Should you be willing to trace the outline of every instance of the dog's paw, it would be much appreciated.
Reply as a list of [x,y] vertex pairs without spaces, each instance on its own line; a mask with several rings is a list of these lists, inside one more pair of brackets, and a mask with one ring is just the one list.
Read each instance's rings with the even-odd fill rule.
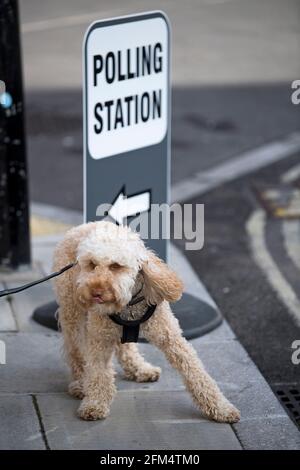
[[148,366],[136,372],[136,379],[135,377],[136,382],[153,382],[157,381],[160,377],[161,372],[161,368],[159,367],[152,366]]
[[208,413],[209,417],[214,420],[218,422],[229,423],[235,423],[239,421],[240,419],[240,413],[238,409],[228,401],[229,400],[224,399],[215,407]]
[[84,420],[98,420],[106,418],[109,414],[110,409],[101,402],[97,400],[83,399],[79,408],[78,409],[77,413],[80,418]]
[[154,382],[158,380],[160,376],[161,372],[161,368],[153,366],[149,364],[131,373],[127,373],[125,376],[126,379],[142,383],[143,382]]
[[83,386],[80,380],[74,380],[69,384],[68,389],[69,394],[73,397],[80,399],[84,398]]

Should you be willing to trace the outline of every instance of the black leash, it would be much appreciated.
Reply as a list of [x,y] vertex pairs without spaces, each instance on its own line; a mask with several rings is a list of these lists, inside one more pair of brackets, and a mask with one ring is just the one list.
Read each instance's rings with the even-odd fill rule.
[[14,288],[7,289],[0,291],[0,297],[1,297],[18,293],[31,287],[51,279],[60,275],[66,271],[70,269],[78,263],[76,262],[68,265],[64,267],[60,270],[40,279],[21,286]]
[[[150,305],[147,309],[143,316],[139,319],[135,320],[123,320],[119,315],[115,314],[109,315],[110,319],[115,323],[119,325],[123,326],[123,331],[121,341],[122,343],[133,342],[138,342],[139,330],[140,324],[141,324],[148,320],[153,314],[156,308],[156,305]],[[15,294],[39,284],[49,280],[62,274],[73,267],[78,263],[74,262],[64,267],[60,270],[51,274],[40,279],[18,287],[14,288],[7,289],[0,291],[0,298],[6,296]],[[128,304],[130,306],[136,305],[138,303],[144,300],[143,296],[138,297],[144,287],[142,286],[141,288],[135,295]]]

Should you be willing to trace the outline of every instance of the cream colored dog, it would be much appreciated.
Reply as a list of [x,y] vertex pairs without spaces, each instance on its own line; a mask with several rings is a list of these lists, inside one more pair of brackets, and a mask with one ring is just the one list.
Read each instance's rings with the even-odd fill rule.
[[[181,297],[183,286],[176,274],[162,261],[146,248],[139,236],[128,228],[103,221],[81,225],[70,230],[56,248],[54,260],[54,270],[58,270],[70,263],[78,261],[76,265],[55,280],[55,288],[59,305],[59,319],[63,334],[66,356],[71,369],[73,380],[68,387],[71,395],[82,399],[78,412],[80,417],[87,420],[103,419],[109,414],[110,406],[116,391],[112,363],[112,359],[114,352],[125,372],[125,378],[139,382],[157,381],[161,371],[144,360],[135,343],[121,344],[122,327],[116,324],[110,319],[109,315],[115,313],[122,315],[126,313],[133,317],[146,309],[148,304],[157,304],[153,317],[141,325],[141,331],[146,339],[162,350],[173,367],[179,371],[197,406],[210,418],[220,422],[235,422],[239,420],[239,412],[223,395],[216,384],[205,371],[193,348],[183,337],[177,320],[173,315],[168,302],[175,302]],[[144,300],[134,307],[128,307],[129,302],[138,292]]]

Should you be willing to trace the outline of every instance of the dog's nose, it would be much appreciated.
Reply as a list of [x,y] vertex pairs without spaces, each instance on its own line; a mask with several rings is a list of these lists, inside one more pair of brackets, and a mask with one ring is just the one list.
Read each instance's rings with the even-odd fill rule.
[[94,302],[100,304],[102,304],[104,302],[103,295],[103,291],[98,289],[92,291],[92,297]]
[[101,297],[103,295],[103,291],[102,289],[98,289],[96,290],[92,290],[92,296],[95,297],[99,297],[97,296]]

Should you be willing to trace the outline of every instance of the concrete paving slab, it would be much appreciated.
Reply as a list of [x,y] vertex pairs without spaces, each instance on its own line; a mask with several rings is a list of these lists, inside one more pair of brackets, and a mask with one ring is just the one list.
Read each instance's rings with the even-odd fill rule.
[[[245,351],[237,341],[213,342],[204,342],[201,337],[191,341],[206,369],[218,382],[224,386],[228,384],[234,384],[241,388],[245,388],[251,381],[255,381],[259,372]],[[146,359],[156,365],[162,367],[164,371],[168,369],[168,378],[163,374],[157,385],[161,382],[161,388],[175,389],[178,378],[178,374],[174,370],[170,368],[163,354],[156,348],[148,344],[140,344],[139,349]]]
[[[40,306],[54,299],[54,294],[52,288],[51,282],[47,282],[39,285],[11,296],[11,302],[15,315],[19,331],[30,332],[49,332],[49,330],[32,320],[32,314],[35,308]],[[15,287],[21,284],[20,282],[8,283],[8,287]]]
[[175,450],[180,449],[200,450],[205,449],[242,449],[230,425],[215,423],[202,419],[189,400],[186,394],[181,392],[175,392],[170,395],[168,392],[118,392],[111,409],[111,414],[105,421],[91,422],[85,422],[76,418],[76,412],[79,402],[63,394],[46,394],[38,395],[38,402],[46,432],[50,449],[107,449],[111,450],[124,449],[128,450],[139,449]]
[[45,275],[52,273],[53,255],[55,247],[59,240],[63,238],[63,235],[57,236],[53,236],[48,236],[34,237],[34,242],[32,246],[32,257],[34,261],[43,260],[42,265],[43,271]]
[[[66,392],[69,373],[62,354],[62,343],[60,334],[53,333],[41,334],[19,333],[13,334],[0,335],[6,344],[7,366],[3,368],[0,386],[0,392]],[[217,381],[224,392],[242,411],[242,419],[272,415],[281,415],[285,416],[285,412],[269,387],[241,346],[235,341],[227,341],[223,343],[205,343],[199,339],[194,341],[198,343],[196,349],[200,350],[200,356],[206,368]],[[124,380],[122,368],[116,363],[117,373],[117,386],[119,390],[133,391],[138,390],[145,391],[184,390],[184,386],[179,375],[168,363],[161,352],[149,344],[141,344],[139,347],[145,358],[154,364],[162,367],[162,374],[160,380],[154,383],[138,383]],[[221,363],[217,357],[222,357]]]
[[28,395],[0,395],[0,418],[1,422],[0,443],[0,450],[44,450],[45,446],[41,435],[39,422],[34,407],[32,397]]
[[185,292],[186,292],[199,298],[217,310],[217,307],[211,296],[209,294],[197,275],[184,255],[174,244],[170,243],[169,263],[172,268],[181,276],[184,282]]
[[232,330],[226,321],[223,318],[223,321],[220,326],[206,334],[198,338],[197,340],[201,344],[205,344],[209,342],[222,342],[227,341],[236,340],[236,338]]
[[[241,441],[247,443],[248,448],[260,448],[260,436],[253,428],[258,426],[262,435],[265,436],[264,447],[272,446],[276,448],[277,442],[272,435],[268,438],[273,425],[286,429],[291,435],[291,445],[296,445],[298,433],[296,428],[287,424],[290,420],[265,381],[242,347],[234,340],[230,340],[211,342],[201,338],[192,341],[206,368],[218,382],[225,395],[242,411],[242,421],[237,425]],[[40,393],[63,392],[67,391],[68,372],[61,353],[61,339],[59,333],[7,333],[0,336],[6,342],[7,356],[7,365],[2,368],[1,373],[0,393]],[[147,394],[154,394],[158,397],[167,396],[171,404],[174,397],[179,393],[181,398],[180,419],[191,419],[191,409],[195,413],[191,398],[185,390],[179,376],[168,364],[160,351],[148,344],[141,344],[140,348],[147,359],[153,363],[162,367],[163,371],[161,379],[155,383],[139,384],[122,379],[122,371],[118,367],[117,385],[120,395],[124,394],[139,394],[141,406],[147,409]],[[184,434],[189,431],[184,427],[193,428],[190,422],[185,422],[183,427],[176,427],[174,433]],[[119,425],[125,427],[126,419],[118,408]],[[70,412],[61,405],[60,413],[63,418]],[[172,419],[179,419],[176,411],[171,406]],[[132,434],[132,449],[138,440]],[[78,404],[70,398],[74,411]],[[52,399],[61,402],[60,393]],[[124,442],[120,435],[117,441],[119,446]],[[188,410],[187,418],[183,418],[183,410]],[[126,415],[128,411],[128,403],[123,409]],[[197,419],[202,419],[197,411]],[[155,439],[152,447],[157,447]],[[205,446],[211,445],[205,441]],[[152,419],[156,418],[152,412]],[[159,403],[154,406],[159,408]],[[53,426],[48,429],[52,430]]]
[[243,444],[243,449],[260,450],[300,450],[300,432],[287,416],[271,417],[266,418],[249,420],[235,424],[234,427],[238,437]]
[[[14,318],[10,303],[7,297],[2,297],[4,298],[0,298],[0,330],[1,332],[6,331],[16,331],[17,329],[15,318]],[[5,289],[4,285],[0,282],[0,290],[1,290]]]
[[[203,342],[203,337],[193,341],[195,347],[205,367],[217,382],[224,393],[242,412],[242,420],[255,417],[280,416],[286,416],[286,413],[274,395],[268,384],[261,375],[243,348],[235,341],[228,341],[224,343]],[[145,344],[139,346],[145,358],[155,365],[162,367],[162,374],[159,382],[139,384],[124,380],[121,368],[117,365],[117,385],[119,389],[126,390],[134,390],[142,388],[146,390],[184,390],[184,386],[177,372],[169,366],[161,352],[149,345]],[[221,363],[218,358],[222,358]]]
[[68,372],[63,360],[61,351],[62,349],[61,340],[59,334],[17,333],[9,333],[5,334],[0,334],[0,339],[4,341],[6,345],[6,365],[1,367],[0,393],[25,393],[46,392],[65,391],[67,388],[67,382]]
[[[10,333],[0,335],[0,339],[5,340],[7,351],[7,361],[9,366],[3,372],[3,380],[0,385],[0,391],[35,392],[53,392],[66,391],[67,371],[62,352],[62,341],[60,333],[53,333],[46,329],[47,333]],[[234,393],[248,386],[251,381],[255,381],[257,370],[241,346],[235,341],[227,341],[218,343],[210,342],[205,343],[201,338],[193,341],[206,368],[222,386],[231,385]],[[138,384],[121,380],[122,373],[120,369],[118,380],[120,387],[130,389],[139,387],[163,390],[163,389],[174,390],[182,389],[180,378],[176,371],[170,367],[164,356],[159,350],[148,344],[140,344],[139,348],[145,358],[154,364],[162,367],[163,373],[159,381],[151,384]],[[241,366],[243,367],[243,372],[235,370]]]
[[[2,379],[0,385],[0,392],[18,393],[65,392],[67,388],[69,373],[62,354],[62,343],[60,334],[41,334],[19,333],[0,336],[6,343],[7,364],[2,371]],[[285,412],[267,384],[247,355],[237,342],[226,341],[225,343],[201,343],[201,356],[205,366],[217,381],[225,394],[242,411],[242,420],[255,417],[286,416]],[[157,391],[184,391],[185,388],[178,373],[169,366],[162,353],[151,345],[141,344],[140,348],[146,359],[162,368],[162,375],[159,381],[154,383],[138,383],[124,380],[121,368],[117,365],[117,389],[124,391]],[[218,363],[217,358],[222,349],[222,364]],[[241,372],[241,362],[245,370]],[[238,367],[240,373],[235,372]],[[191,400],[187,393],[187,399]],[[224,349],[219,347],[223,344]],[[200,343],[200,339],[195,341]]]
[[199,355],[199,356],[203,361],[207,370],[219,383],[224,385],[229,384],[237,384],[242,388],[248,385],[250,381],[255,381],[260,374],[258,370],[244,349],[238,341],[219,342],[211,343],[203,343],[197,339],[191,342]]
[[6,270],[0,271],[0,281],[6,285],[16,282],[22,284],[28,283],[35,280],[39,278],[42,271],[42,265],[41,260],[31,264],[33,265],[29,269],[26,267],[22,267],[21,269],[14,271]]
[[[259,418],[266,418],[270,416],[279,416],[286,417],[286,413],[264,380],[261,380],[256,376],[249,378],[249,382],[244,388],[238,384],[218,383],[225,396],[242,412],[241,423],[248,419]],[[138,391],[142,390],[147,391],[161,391],[168,390],[169,394],[176,390],[185,391],[185,387],[176,373],[168,370],[168,373],[164,370],[161,378],[158,382],[152,383],[137,383],[125,380],[122,376],[122,371],[118,367],[117,384],[118,390]],[[190,400],[188,393],[186,392]],[[172,377],[170,378],[171,373]]]
[[55,245],[50,246],[39,244],[41,245],[36,244],[32,250],[32,256],[33,260],[43,259],[43,270],[45,274],[46,275],[51,273],[52,271],[53,257],[53,253]]
[[[54,296],[50,282],[40,285],[10,296],[9,299],[10,306],[14,319],[14,327],[10,330],[31,331],[42,332],[47,330],[39,325],[32,321],[31,316],[34,308],[48,301],[53,299]],[[32,265],[31,269],[27,269],[11,272],[0,272],[0,281],[4,284],[6,288],[12,288],[20,286],[41,278],[45,273],[42,263],[38,260],[35,260]],[[9,328],[2,330],[1,325],[2,320],[0,316],[0,331],[8,331],[12,323],[10,319]],[[3,321],[7,322],[4,317]]]

